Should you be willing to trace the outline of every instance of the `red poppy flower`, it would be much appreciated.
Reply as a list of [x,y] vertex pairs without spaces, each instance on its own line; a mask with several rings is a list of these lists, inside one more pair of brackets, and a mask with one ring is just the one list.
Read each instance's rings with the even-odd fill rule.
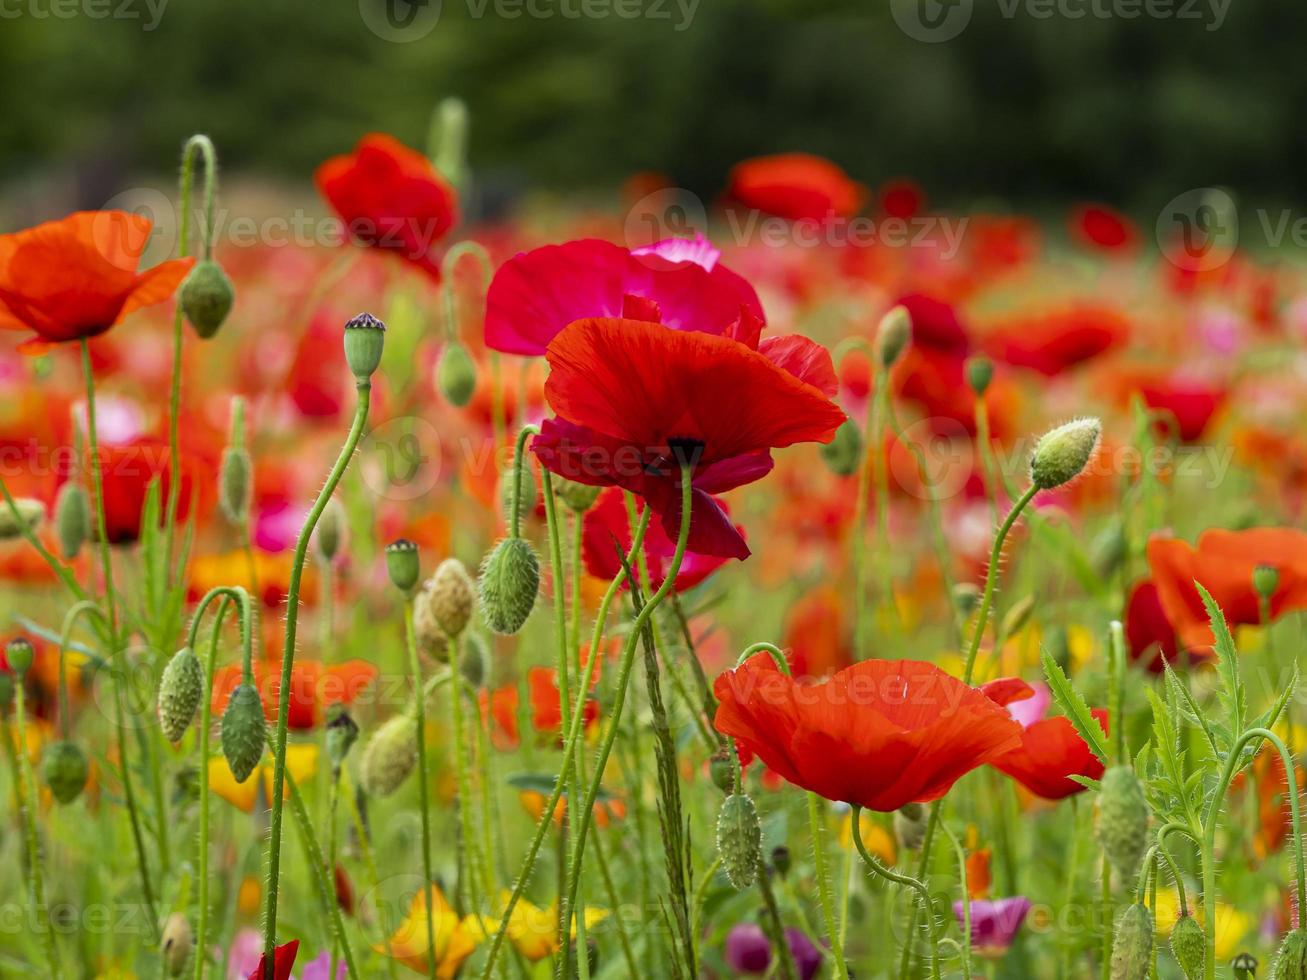
[[1017,319],[1006,324],[991,337],[988,345],[995,358],[1016,366],[1031,369],[1051,378],[1121,345],[1128,339],[1129,322],[1121,313],[1108,307],[1081,305],[1071,308]]
[[633,307],[644,306],[649,315],[634,318],[659,320],[667,327],[725,335],[746,314],[760,324],[765,320],[759,298],[747,281],[718,262],[721,253],[700,235],[691,240],[673,239],[632,250],[602,240],[584,239],[541,247],[508,260],[497,270],[486,296],[485,339],[487,346],[508,353],[539,356],[562,329],[578,319],[631,316]]
[[320,192],[345,223],[350,236],[365,245],[393,253],[438,279],[440,275],[440,260],[434,248],[458,221],[456,194],[424,155],[407,147],[386,134],[374,133],[363,136],[351,154],[333,157],[318,167],[314,178]]
[[909,219],[921,212],[924,206],[925,195],[922,189],[916,182],[906,179],[897,179],[886,182],[878,191],[880,207],[883,213],[892,218]]
[[[299,948],[299,940],[292,941],[275,947],[272,974],[274,980],[288,980]],[[249,975],[248,980],[266,980],[267,976],[266,953],[260,959],[257,967]]]
[[166,261],[144,272],[136,271],[152,230],[152,223],[142,216],[122,211],[79,212],[20,232],[0,236],[0,328],[33,331],[37,336],[19,347],[26,353],[41,353],[51,345],[94,337],[107,331],[133,311],[168,300],[194,263],[194,258]]
[[1180,539],[1153,538],[1147,544],[1147,558],[1160,603],[1181,644],[1194,648],[1209,647],[1213,642],[1208,616],[1194,582],[1201,583],[1220,607],[1230,627],[1261,623],[1260,602],[1251,582],[1254,570],[1261,564],[1277,570],[1279,583],[1269,602],[1269,615],[1272,620],[1287,612],[1307,609],[1307,533],[1290,528],[1258,528],[1239,531],[1214,529],[1202,532],[1195,547]]
[[[561,711],[556,669],[536,665],[527,671],[527,683],[532,728],[539,734],[561,738]],[[480,710],[484,716],[488,711],[493,741],[497,747],[506,751],[514,749],[520,744],[518,717],[520,694],[518,686],[510,684],[490,692],[482,691],[479,695]],[[599,705],[592,696],[586,700],[584,710],[584,725],[587,730],[593,727],[599,720]],[[603,669],[603,659],[597,664],[591,687],[592,692],[597,686]],[[582,650],[582,666],[588,662],[588,650]]]
[[[584,518],[582,546],[586,572],[605,581],[614,579],[622,569],[618,548],[624,554],[630,549],[631,539],[629,519],[623,493],[614,487],[604,490]],[[645,535],[643,549],[653,589],[659,588],[665,578],[667,567],[675,551],[675,541],[670,538],[661,523],[651,524]],[[695,587],[725,563],[726,558],[687,551],[676,578],[675,590],[681,592]],[[724,513],[730,514],[724,502],[714,500]],[[644,504],[637,502],[637,513],[642,513]],[[743,529],[736,525],[736,531],[744,538]]]
[[819,684],[805,683],[783,675],[769,655],[759,654],[717,678],[713,689],[720,702],[714,724],[721,733],[732,736],[788,781],[829,799],[889,812],[912,802],[927,803],[943,796],[962,775],[1021,746],[1021,728],[1002,707],[982,693],[926,662],[873,660],[857,663]]
[[789,610],[785,618],[783,645],[795,677],[825,678],[854,662],[846,628],[845,601],[842,593],[830,585],[821,585],[804,593]]
[[[357,659],[327,666],[318,661],[297,659],[293,665],[290,687],[291,695],[288,710],[288,725],[291,730],[306,731],[314,729],[324,718],[326,708],[332,704],[351,704],[378,677],[378,669],[373,663]],[[280,685],[280,662],[255,659],[253,664],[254,684],[260,695],[265,716],[271,724],[277,720]],[[240,665],[231,664],[218,668],[215,672],[211,694],[211,709],[216,718],[225,709],[232,690],[243,681]]]
[[1222,386],[1175,378],[1160,378],[1139,384],[1138,390],[1148,408],[1168,414],[1174,421],[1176,434],[1182,442],[1191,443],[1200,439],[1218,410],[1223,404],[1229,391]]
[[644,497],[673,539],[680,531],[679,462],[694,462],[692,517],[688,547],[699,554],[744,558],[749,553],[743,539],[711,495],[757,480],[771,468],[769,450],[807,441],[828,442],[846,416],[830,399],[839,388],[827,350],[803,337],[787,336],[758,341],[756,331],[745,341],[630,319],[591,319],[572,323],[551,342],[545,354],[552,370],[545,386],[546,398],[558,417],[544,422],[531,447],[546,467],[566,478],[591,485],[621,487]]
[[[1083,791],[1086,787],[1068,777],[1076,775],[1098,780],[1104,771],[1104,766],[1065,716],[1038,719],[1023,727],[1020,747],[998,757],[990,765],[1012,778],[1036,796],[1049,800],[1059,800]],[[998,704],[1005,705],[1030,698],[1035,692],[1030,686],[1014,678],[1004,678],[986,685],[981,689]],[[1093,709],[1092,714],[1106,734],[1108,729],[1108,717],[1105,709]]]
[[[144,507],[150,483],[159,480],[161,501],[167,501],[170,490],[171,451],[166,443],[150,439],[139,439],[125,445],[101,447],[99,452],[103,483],[107,538],[111,544],[131,543],[139,538]],[[180,468],[181,485],[178,496],[177,521],[182,523],[189,515],[198,469],[195,461],[183,453]]]
[[1124,616],[1124,632],[1132,660],[1147,659],[1146,668],[1153,673],[1161,673],[1167,664],[1182,665],[1187,661],[1192,664],[1209,659],[1214,654],[1209,646],[1189,648],[1181,657],[1179,641],[1174,627],[1163,609],[1156,584],[1149,578],[1136,583],[1128,598]]
[[1073,210],[1070,217],[1069,228],[1072,237],[1086,247],[1112,252],[1134,249],[1139,241],[1139,233],[1133,222],[1115,209],[1099,204],[1084,204]]
[[912,325],[912,341],[915,346],[930,348],[934,351],[947,352],[962,356],[968,352],[970,345],[967,329],[954,305],[944,300],[922,293],[911,293],[900,297],[895,305],[901,305],[908,311]]
[[746,160],[735,166],[730,174],[728,196],[744,207],[791,220],[828,220],[834,217],[848,217],[857,213],[866,197],[867,188],[852,179],[836,164],[819,156],[803,153],[785,153]]

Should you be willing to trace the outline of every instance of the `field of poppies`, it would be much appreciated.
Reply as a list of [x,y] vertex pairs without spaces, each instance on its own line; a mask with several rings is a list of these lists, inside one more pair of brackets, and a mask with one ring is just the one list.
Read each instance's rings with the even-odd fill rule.
[[1307,436],[1303,432],[1307,275],[1283,254],[1251,254],[1220,235],[1231,200],[1215,189],[1180,197],[1155,226],[1100,202],[1071,203],[1059,214],[939,210],[914,181],[861,175],[802,152],[742,160],[708,201],[642,173],[602,205],[527,204],[492,220],[469,219],[463,107],[445,102],[424,148],[371,132],[315,170],[316,209],[294,235],[274,202],[218,186],[219,147],[200,134],[184,142],[178,188],[152,188],[168,209],[78,211],[0,235],[0,722],[0,976],[131,978],[785,978],[1307,978],[1299,753],[1307,738],[1296,660],[1307,611]]

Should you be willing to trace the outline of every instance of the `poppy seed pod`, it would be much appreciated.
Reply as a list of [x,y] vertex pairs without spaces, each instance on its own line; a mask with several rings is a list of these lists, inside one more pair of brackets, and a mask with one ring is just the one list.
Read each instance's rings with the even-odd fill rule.
[[486,625],[495,633],[510,635],[520,631],[533,609],[539,588],[539,562],[533,547],[522,538],[510,537],[501,540],[483,561],[479,579],[479,599]]
[[1231,961],[1232,972],[1235,980],[1255,980],[1256,974],[1259,964],[1255,957],[1246,952],[1240,952]]
[[445,635],[455,638],[462,634],[472,616],[475,599],[475,587],[465,566],[457,558],[450,558],[441,562],[426,587],[425,594],[436,623]]
[[1286,935],[1277,953],[1275,962],[1270,980],[1307,980],[1307,931],[1299,927]]
[[170,743],[177,745],[191,723],[203,696],[203,671],[198,657],[190,646],[185,646],[170,659],[162,673],[158,693],[157,711],[163,733]]
[[741,793],[733,793],[725,799],[719,813],[717,828],[717,843],[723,869],[734,888],[741,890],[750,886],[756,878],[761,854],[761,827],[755,805],[750,797]]
[[1147,845],[1149,818],[1149,811],[1141,783],[1130,767],[1118,765],[1106,770],[1102,778],[1097,810],[1096,838],[1120,882],[1128,886],[1134,882],[1142,855]]
[[213,337],[226,319],[234,302],[234,288],[232,282],[221,267],[214,261],[206,259],[197,263],[183,281],[180,288],[180,302],[183,312],[199,337],[205,340]]
[[709,762],[709,774],[714,785],[724,793],[729,794],[734,791],[736,774],[734,762],[729,749],[721,748],[711,756]]
[[1151,963],[1154,934],[1154,923],[1152,915],[1146,906],[1136,903],[1127,907],[1117,922],[1110,963],[1110,975],[1113,980],[1146,980]]
[[572,481],[555,475],[551,483],[557,496],[569,509],[578,514],[584,513],[594,506],[602,488]]
[[329,709],[325,735],[326,753],[331,764],[333,772],[339,772],[352,747],[358,738],[359,728],[348,711],[341,704],[335,704]]
[[168,976],[173,977],[181,976],[189,959],[194,946],[194,936],[188,919],[183,913],[177,912],[168,917],[162,932],[160,947],[165,968]]
[[22,675],[30,668],[34,657],[34,650],[32,644],[24,637],[16,637],[7,644],[5,652],[8,665],[15,674]]
[[248,452],[242,447],[232,445],[223,450],[220,469],[219,504],[225,518],[233,525],[240,525],[245,521],[248,514],[251,491],[251,474],[252,464]]
[[1041,437],[1032,455],[1030,467],[1032,483],[1041,490],[1052,489],[1065,484],[1082,472],[1097,446],[1101,430],[1101,422],[1096,418],[1085,418],[1071,421],[1051,430]]
[[476,367],[466,348],[459,342],[455,340],[446,345],[437,364],[436,375],[437,386],[442,394],[449,403],[457,407],[464,407],[471,399],[476,387]]
[[1173,927],[1169,941],[1172,954],[1183,973],[1186,980],[1201,980],[1205,961],[1205,937],[1201,926],[1192,915],[1182,914]]
[[982,397],[986,392],[992,381],[994,370],[993,362],[982,356],[967,358],[965,365],[965,373],[968,385],[974,394],[978,397]]
[[924,808],[917,804],[908,804],[894,812],[892,820],[893,828],[899,847],[908,850],[919,850],[923,843],[927,826],[927,818]]
[[346,535],[347,523],[344,509],[337,498],[331,497],[322,512],[314,533],[314,537],[318,555],[324,563],[330,564],[340,552]]
[[1277,590],[1280,578],[1278,568],[1265,564],[1260,564],[1255,567],[1252,576],[1252,582],[1254,589],[1259,597],[1265,599],[1270,599]]
[[821,456],[830,470],[838,476],[847,477],[856,473],[863,457],[864,445],[861,432],[853,419],[847,419],[836,431],[832,440],[820,447]]
[[89,765],[86,755],[74,742],[60,741],[51,744],[44,754],[42,762],[42,775],[54,798],[60,804],[72,803],[82,792],[89,776]]
[[384,346],[385,325],[382,321],[367,313],[362,313],[347,322],[344,331],[344,346],[347,363],[357,382],[361,384],[367,382],[380,364]]
[[407,596],[417,584],[420,573],[420,560],[417,546],[412,540],[401,538],[392,542],[385,547],[385,557],[388,575],[393,585]]
[[266,727],[261,700],[257,690],[252,684],[242,683],[233,689],[221,721],[221,741],[223,754],[237,783],[243,783],[250,776],[262,756],[266,741]]
[[22,535],[25,529],[34,531],[45,517],[45,506],[41,501],[30,498],[16,497],[11,505],[6,501],[0,504],[0,540],[12,540]]
[[360,770],[362,786],[369,795],[383,797],[390,795],[405,781],[416,765],[418,732],[416,722],[412,715],[405,713],[391,718],[375,731],[365,747]]
[[80,483],[69,481],[61,487],[57,496],[54,511],[54,521],[61,554],[67,559],[71,559],[77,555],[88,538],[90,530],[90,506],[87,491]]
[[894,307],[885,314],[878,325],[875,344],[878,357],[882,366],[888,368],[898,361],[911,338],[912,329],[911,316],[904,306],[899,305]]

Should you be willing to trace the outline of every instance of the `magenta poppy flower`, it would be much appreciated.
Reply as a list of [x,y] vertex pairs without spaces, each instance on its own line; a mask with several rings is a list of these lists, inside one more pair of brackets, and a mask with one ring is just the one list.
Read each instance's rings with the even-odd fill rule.
[[[603,580],[612,580],[622,570],[618,552],[626,553],[630,548],[631,540],[629,516],[622,492],[614,487],[603,491],[594,505],[584,516],[582,545],[585,567],[588,573]],[[643,549],[653,589],[660,588],[675,550],[675,541],[669,537],[661,523],[651,523],[646,533]],[[727,557],[686,552],[676,578],[675,590],[682,592],[699,584],[726,562]],[[729,511],[724,503],[714,498],[712,502],[728,517]],[[735,530],[743,541],[743,529],[737,526]],[[637,513],[643,512],[643,503],[637,503]]]
[[[1031,907],[1031,903],[1027,898],[1019,896],[994,900],[973,900],[970,904],[971,928],[971,944],[973,949],[982,956],[989,958],[1000,958],[1012,944]],[[964,911],[962,901],[952,904],[955,917],[961,928],[964,921]]]

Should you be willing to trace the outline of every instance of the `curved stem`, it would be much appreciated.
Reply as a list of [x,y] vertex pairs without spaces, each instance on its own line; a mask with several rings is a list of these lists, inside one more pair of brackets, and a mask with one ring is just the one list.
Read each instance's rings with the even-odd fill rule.
[[1008,534],[1023,510],[1039,491],[1033,483],[1013,505],[995,535],[987,568],[985,586],[965,665],[963,680],[968,685],[972,684],[975,662],[994,596],[999,563],[1001,559],[1002,548]]
[[25,835],[28,854],[28,881],[35,919],[45,945],[51,976],[57,980],[62,975],[55,938],[51,926],[44,892],[43,865],[36,825],[37,790],[28,753],[26,732],[25,677],[21,674],[14,679],[17,746],[20,776],[24,785],[22,797]]
[[302,574],[310,538],[317,523],[356,449],[367,419],[370,402],[370,382],[357,382],[358,401],[353,424],[342,449],[298,536],[292,563],[287,594],[285,632],[277,722],[274,738],[273,796],[268,847],[268,877],[264,910],[264,946],[268,980],[273,980],[277,906],[279,883],[286,750],[292,670],[294,659]]
[[[413,602],[411,598],[405,601],[404,613],[406,645],[411,679],[414,692],[414,716],[416,739],[423,878],[423,886],[428,892],[428,899],[425,903],[425,920],[428,948],[433,951],[437,948],[433,903],[429,898],[429,893],[433,880],[429,802],[425,712],[425,699],[422,695],[422,683],[420,663],[414,632]],[[461,739],[461,719],[458,693],[456,689],[453,694],[454,738],[456,749]],[[457,642],[450,640],[450,662],[453,670],[457,670]],[[429,978],[436,980],[436,955],[427,956]],[[459,775],[460,789],[466,776],[461,764],[461,759],[455,758],[454,768]],[[460,795],[459,805],[460,815],[466,811],[467,800]]]
[[72,632],[81,616],[99,616],[102,626],[105,622],[103,613],[98,604],[92,600],[83,600],[74,604],[66,613],[61,627],[59,651],[58,708],[62,736],[66,741],[69,737],[71,724],[69,714],[67,684],[65,673],[65,652],[71,642]]
[[931,954],[932,976],[938,978],[939,974],[937,930],[933,921],[933,909],[929,893],[925,885],[919,880],[910,876],[898,874],[882,864],[868,852],[862,839],[860,828],[861,807],[853,806],[851,813],[851,831],[854,843],[864,862],[872,872],[891,882],[913,890],[916,894],[929,919],[928,928],[931,941]]

